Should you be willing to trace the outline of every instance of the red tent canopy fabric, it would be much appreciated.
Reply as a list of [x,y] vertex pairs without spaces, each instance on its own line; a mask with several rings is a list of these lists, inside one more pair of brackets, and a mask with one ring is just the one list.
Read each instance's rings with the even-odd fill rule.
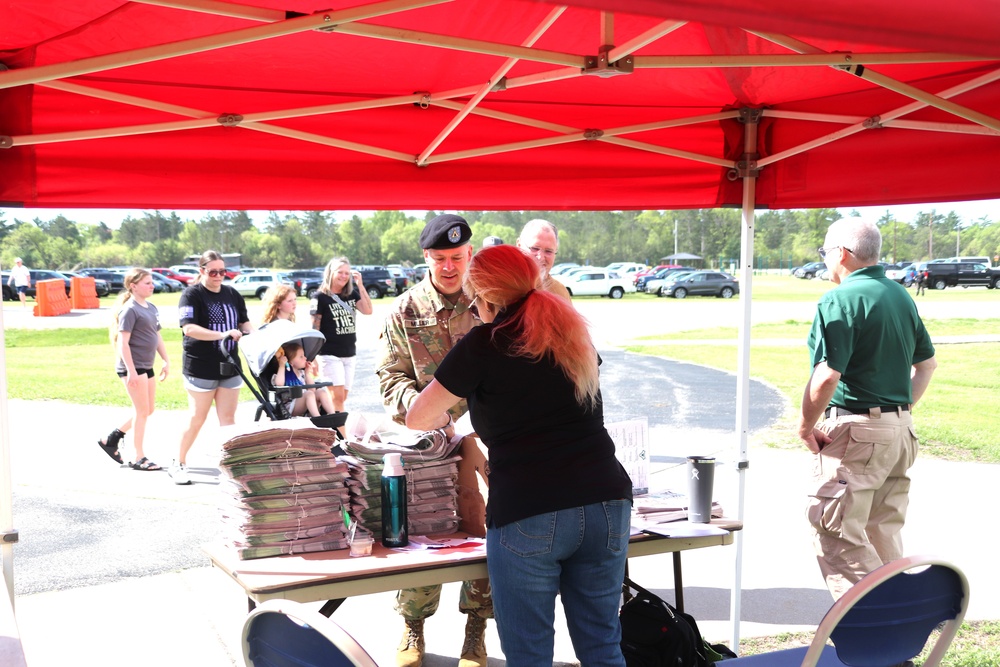
[[[401,0],[356,4],[344,1],[74,0],[3,0],[0,8],[0,161],[0,206],[234,209],[668,209],[741,205],[742,176],[757,174],[756,206],[787,208],[1000,198],[1000,181],[993,173],[1000,154],[1000,47],[995,37],[1000,8],[990,0],[946,3],[887,1],[867,4],[863,13],[846,0],[813,5],[785,0],[755,3],[753,13],[742,3],[575,0],[570,8],[528,0]],[[758,124],[757,150],[750,154],[743,145],[745,120]]]

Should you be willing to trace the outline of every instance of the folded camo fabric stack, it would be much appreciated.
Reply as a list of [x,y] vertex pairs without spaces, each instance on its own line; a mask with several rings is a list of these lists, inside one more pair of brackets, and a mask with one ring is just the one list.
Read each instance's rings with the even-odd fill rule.
[[453,533],[458,529],[459,519],[457,512],[457,486],[460,438],[450,441],[439,431],[421,433],[405,430],[399,433],[382,431],[367,434],[365,439],[351,438],[340,444],[345,454],[337,459],[347,465],[349,476],[346,482],[350,495],[350,513],[361,527],[371,532],[376,539],[381,539],[381,492],[382,458],[386,453],[401,452],[407,479],[408,526],[410,535],[444,534]]
[[266,426],[234,436],[225,443],[220,467],[223,473],[221,513],[226,543],[234,547],[242,560],[288,554],[343,549],[348,546],[341,508],[349,502],[347,464],[337,461],[330,450],[337,437],[331,429],[315,428],[307,418],[282,421],[283,427]]

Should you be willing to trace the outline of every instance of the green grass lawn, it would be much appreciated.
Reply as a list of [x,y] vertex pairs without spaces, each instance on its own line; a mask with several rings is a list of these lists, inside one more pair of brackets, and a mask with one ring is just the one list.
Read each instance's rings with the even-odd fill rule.
[[[971,343],[967,344],[938,344],[935,349],[939,365],[928,390],[915,412],[923,453],[941,458],[995,463],[1000,462],[1000,445],[991,411],[970,410],[969,406],[981,404],[1000,389],[1000,379],[996,364],[984,364],[984,359],[996,359],[999,350],[997,343]],[[810,372],[810,361],[805,343],[810,322],[790,322],[755,325],[751,330],[751,376],[774,385],[789,401],[791,407],[780,425],[765,437],[768,444],[783,446],[799,446],[793,430],[802,393]],[[699,364],[735,373],[737,369],[736,329],[712,328],[671,334],[643,339],[649,343],[629,346],[630,351]],[[949,319],[927,321],[926,325],[932,336],[947,336],[1000,333],[1000,320]],[[754,345],[753,340],[787,339],[790,345]]]

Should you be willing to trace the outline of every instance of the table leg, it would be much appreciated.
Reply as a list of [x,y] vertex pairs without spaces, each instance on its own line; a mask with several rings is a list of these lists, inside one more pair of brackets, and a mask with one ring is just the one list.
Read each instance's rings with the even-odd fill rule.
[[328,600],[319,611],[323,616],[329,617],[338,609],[345,600],[345,598],[338,599]]
[[683,587],[682,578],[681,551],[673,552],[674,585],[675,593],[675,606],[678,611],[684,612]]

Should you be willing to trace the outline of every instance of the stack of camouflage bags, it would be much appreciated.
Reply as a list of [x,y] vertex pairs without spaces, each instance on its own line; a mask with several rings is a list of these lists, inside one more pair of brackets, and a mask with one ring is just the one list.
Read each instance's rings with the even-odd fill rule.
[[341,508],[349,503],[345,482],[348,476],[347,464],[336,460],[330,450],[337,436],[334,430],[314,427],[308,419],[293,419],[280,422],[281,426],[263,425],[234,436],[224,444],[221,464],[223,495],[221,506],[225,542],[237,550],[240,560],[288,554],[343,549],[348,546]]
[[371,532],[377,540],[381,538],[381,479],[384,453],[401,452],[407,477],[408,526],[410,535],[444,534],[455,532],[458,528],[457,500],[458,454],[461,438],[450,440],[440,431],[414,432],[403,429],[396,432],[380,430],[357,437],[349,437],[341,446],[344,454],[337,459],[347,464],[349,475],[346,483],[350,493],[350,512],[363,528]]

